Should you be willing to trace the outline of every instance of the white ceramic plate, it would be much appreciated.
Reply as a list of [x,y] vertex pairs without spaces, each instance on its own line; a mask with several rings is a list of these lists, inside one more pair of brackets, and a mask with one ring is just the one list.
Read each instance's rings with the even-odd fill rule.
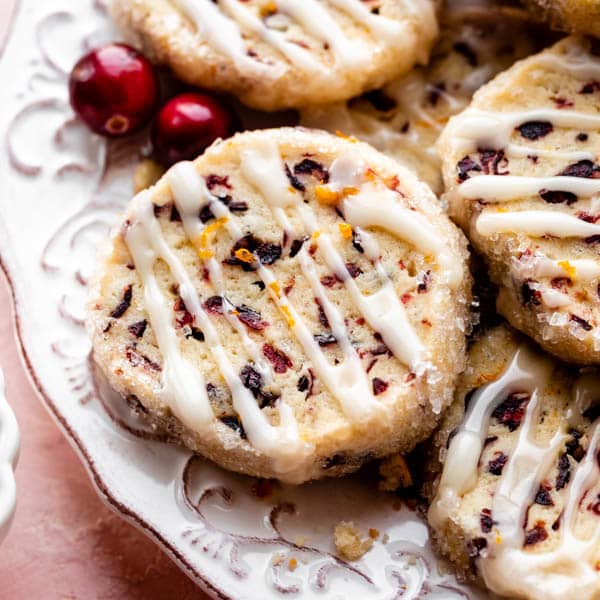
[[[416,514],[356,478],[322,482],[297,488],[277,488],[268,495],[252,480],[228,473],[143,429],[126,408],[92,378],[88,357],[90,348],[82,323],[86,289],[98,243],[105,237],[131,193],[131,169],[137,159],[139,140],[106,143],[75,121],[67,101],[67,71],[89,46],[114,37],[102,2],[90,0],[23,1],[0,65],[0,134],[9,158],[0,164],[0,246],[2,264],[11,281],[16,299],[18,332],[30,372],[45,403],[78,450],[103,498],[127,519],[142,529],[166,550],[190,576],[216,597],[240,600],[356,598],[367,600],[479,598],[475,592],[460,588],[452,576],[439,573],[429,548],[426,526]],[[332,529],[339,520],[354,521],[360,530],[379,529],[380,537],[372,550],[359,562],[348,564],[333,555]],[[297,568],[290,569],[290,558],[297,559]]]
[[14,469],[17,463],[19,444],[19,433],[16,419],[6,399],[4,377],[0,368],[0,543],[4,538],[10,525],[16,504],[16,485],[14,475]]

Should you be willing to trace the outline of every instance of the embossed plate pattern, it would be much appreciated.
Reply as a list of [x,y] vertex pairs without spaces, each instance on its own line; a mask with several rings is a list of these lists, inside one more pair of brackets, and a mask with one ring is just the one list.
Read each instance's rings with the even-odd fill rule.
[[[451,576],[439,574],[428,546],[426,525],[414,514],[355,478],[296,487],[277,487],[268,495],[257,493],[255,481],[225,472],[143,428],[122,402],[116,401],[99,378],[94,379],[88,358],[90,348],[83,326],[85,296],[98,244],[104,239],[131,193],[131,170],[136,161],[142,139],[108,143],[89,133],[74,117],[67,100],[67,72],[84,49],[114,37],[103,2],[90,0],[23,1],[0,65],[0,129],[7,157],[0,164],[0,252],[15,295],[19,336],[30,372],[44,401],[79,452],[104,500],[158,542],[198,584],[218,598],[266,600],[291,596],[304,599],[361,597],[365,600],[482,597],[459,586]],[[362,531],[376,527],[381,535],[370,552],[357,563],[348,564],[333,555],[332,527],[341,520],[353,520]],[[297,568],[290,568],[290,558],[297,560]]]

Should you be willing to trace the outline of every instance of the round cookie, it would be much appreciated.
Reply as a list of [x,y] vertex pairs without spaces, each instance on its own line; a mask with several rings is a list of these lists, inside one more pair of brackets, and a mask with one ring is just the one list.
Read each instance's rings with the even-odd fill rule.
[[297,127],[243,133],[215,144],[194,162],[175,165],[156,185],[133,199],[101,262],[88,319],[95,359],[113,386],[161,429],[167,429],[186,445],[231,470],[295,483],[354,470],[364,461],[396,451],[407,451],[431,433],[443,409],[450,403],[455,380],[465,365],[465,332],[469,327],[470,281],[465,238],[440,209],[430,189],[409,172],[365,144]]
[[405,0],[271,0],[218,0],[113,0],[110,11],[127,39],[157,63],[169,65],[178,77],[188,83],[233,94],[248,106],[269,111],[343,100],[378,86],[411,69],[416,62],[426,62],[437,31],[435,10],[436,0],[409,1]]
[[596,0],[524,0],[531,12],[537,17],[544,20],[557,29],[574,33],[585,34],[600,36],[600,3]]
[[588,41],[569,37],[544,52],[520,62],[477,92],[470,107],[450,121],[439,141],[438,148],[443,158],[444,175],[451,216],[463,227],[476,250],[484,255],[493,281],[499,286],[498,309],[514,326],[531,336],[545,349],[568,361],[592,364],[600,362],[600,264],[598,257],[600,206],[600,166],[597,162],[600,146],[600,59],[591,53]]
[[435,544],[466,578],[479,582],[499,595],[526,600],[597,600],[600,596],[600,374],[588,368],[578,371],[563,365],[543,353],[505,325],[485,333],[471,348],[467,370],[459,382],[455,400],[434,437],[433,470],[443,469],[428,492],[432,495],[428,516]]
[[440,14],[440,36],[434,46],[428,65],[416,68],[407,75],[400,77],[378,90],[369,92],[348,102],[307,108],[301,111],[301,124],[334,132],[338,130],[358,137],[412,169],[439,194],[443,189],[440,160],[434,145],[449,117],[464,109],[470,101],[474,92],[498,73],[509,67],[517,60],[540,50],[548,36],[533,21],[526,11],[509,0],[480,0],[468,3],[463,0],[449,0]]

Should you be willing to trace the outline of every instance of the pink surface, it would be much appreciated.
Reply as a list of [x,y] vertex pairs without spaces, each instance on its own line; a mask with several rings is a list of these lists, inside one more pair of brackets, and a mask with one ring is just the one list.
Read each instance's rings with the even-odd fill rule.
[[38,399],[27,377],[15,342],[10,294],[4,276],[0,270],[0,363],[6,375],[8,398],[15,411],[21,429],[22,443],[19,465],[17,471],[18,505],[13,525],[0,551],[0,598],[4,600],[39,599],[81,600],[100,599],[155,600],[169,598],[180,600],[206,600],[206,596],[148,539],[105,507],[98,497],[81,463]]

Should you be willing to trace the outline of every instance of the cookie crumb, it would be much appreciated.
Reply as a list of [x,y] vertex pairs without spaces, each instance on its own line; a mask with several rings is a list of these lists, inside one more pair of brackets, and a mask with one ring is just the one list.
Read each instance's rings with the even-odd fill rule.
[[373,545],[373,538],[362,539],[360,533],[353,522],[346,522],[342,521],[335,526],[334,533],[334,541],[338,554],[343,558],[350,561],[354,561],[358,560],[368,552]]
[[406,488],[412,486],[413,482],[411,474],[407,464],[403,456],[399,454],[395,454],[388,457],[381,462],[379,466],[379,474],[381,478],[378,486],[380,491],[391,492],[401,488]]
[[298,562],[296,558],[293,557],[289,559],[288,563],[288,567],[291,572],[295,571],[298,566]]

